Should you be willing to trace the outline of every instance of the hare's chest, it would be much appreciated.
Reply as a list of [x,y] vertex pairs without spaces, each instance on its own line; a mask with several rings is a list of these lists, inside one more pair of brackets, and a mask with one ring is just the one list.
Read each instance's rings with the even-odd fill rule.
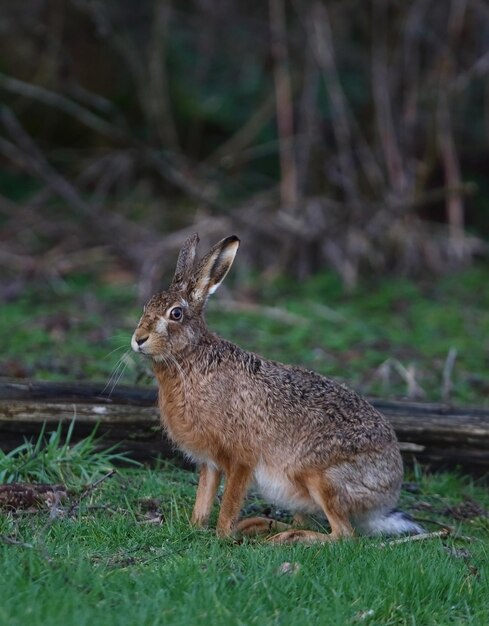
[[160,389],[159,398],[159,405],[162,424],[169,436],[183,452],[196,461],[208,460],[210,441],[214,439],[209,431],[205,413],[200,406],[186,397],[184,390],[177,386],[168,386]]
[[168,433],[171,438],[178,444],[182,444],[182,439],[187,437],[191,430],[191,425],[187,415],[187,404],[184,390],[178,381],[166,380],[162,384],[160,381],[159,398],[159,406],[162,425]]

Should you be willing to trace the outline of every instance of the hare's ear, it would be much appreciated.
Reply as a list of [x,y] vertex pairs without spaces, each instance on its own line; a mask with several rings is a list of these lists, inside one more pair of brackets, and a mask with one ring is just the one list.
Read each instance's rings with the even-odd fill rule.
[[193,302],[198,305],[203,305],[209,295],[215,292],[222,282],[231,267],[238,249],[240,242],[237,236],[230,236],[217,243],[201,261],[198,266],[189,295]]
[[174,277],[172,283],[174,285],[181,285],[182,287],[186,287],[194,273],[194,269],[197,246],[199,242],[199,237],[197,233],[195,233],[188,238],[184,243],[179,253]]

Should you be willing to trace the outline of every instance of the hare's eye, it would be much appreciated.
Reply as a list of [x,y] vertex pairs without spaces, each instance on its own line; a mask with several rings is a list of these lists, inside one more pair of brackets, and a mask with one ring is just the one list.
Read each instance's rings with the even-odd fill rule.
[[179,321],[181,320],[183,315],[183,311],[181,307],[175,307],[171,309],[170,314],[170,319],[175,321]]

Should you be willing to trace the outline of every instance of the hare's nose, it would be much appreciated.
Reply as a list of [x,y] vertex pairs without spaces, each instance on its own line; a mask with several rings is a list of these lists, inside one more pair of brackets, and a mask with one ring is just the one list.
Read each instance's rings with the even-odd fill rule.
[[149,336],[150,335],[147,335],[136,339],[136,342],[138,345],[139,346],[143,345],[147,340]]

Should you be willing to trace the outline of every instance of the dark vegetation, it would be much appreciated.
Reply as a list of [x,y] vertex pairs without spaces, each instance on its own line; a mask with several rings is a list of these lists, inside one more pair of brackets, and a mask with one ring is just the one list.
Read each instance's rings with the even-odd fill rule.
[[356,284],[360,274],[395,272],[419,275],[456,268],[486,253],[487,219],[487,91],[489,11],[481,0],[394,2],[384,0],[304,3],[275,0],[263,3],[209,1],[181,4],[165,0],[145,0],[136,3],[72,1],[27,0],[21,4],[4,2],[0,10],[3,31],[0,46],[0,131],[2,244],[0,262],[8,282],[7,296],[17,293],[26,277],[55,278],[80,268],[97,267],[108,257],[135,274],[141,297],[146,297],[173,262],[175,252],[186,234],[196,228],[207,242],[235,230],[245,242],[246,267],[304,277],[329,265],[349,288]]

